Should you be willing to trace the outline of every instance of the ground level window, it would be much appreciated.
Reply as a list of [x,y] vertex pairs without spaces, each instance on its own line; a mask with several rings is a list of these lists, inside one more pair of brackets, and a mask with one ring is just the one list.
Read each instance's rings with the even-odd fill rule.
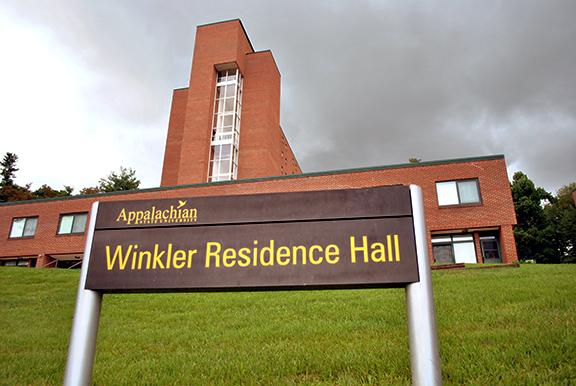
[[11,267],[34,267],[36,262],[36,259],[9,259],[7,260],[0,260],[0,266]]
[[476,263],[476,255],[473,237],[471,234],[460,234],[456,235],[440,235],[432,237],[432,242],[434,258],[436,263]]
[[80,234],[84,233],[87,219],[87,213],[78,213],[72,214],[61,215],[60,222],[58,230],[58,234]]
[[484,263],[501,263],[502,261],[500,249],[497,236],[495,235],[484,235],[480,234],[480,243],[482,251],[482,255]]
[[12,225],[9,238],[31,237],[35,235],[38,217],[24,217],[20,218],[13,218]]

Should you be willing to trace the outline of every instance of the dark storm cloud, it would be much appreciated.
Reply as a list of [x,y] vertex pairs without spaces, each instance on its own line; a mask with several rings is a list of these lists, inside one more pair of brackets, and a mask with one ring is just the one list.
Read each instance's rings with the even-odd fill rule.
[[539,184],[553,190],[576,179],[576,22],[576,1],[360,2],[274,2],[106,1],[92,2],[56,1],[47,6],[19,1],[8,8],[17,16],[42,26],[74,50],[100,80],[91,100],[96,111],[124,120],[129,128],[126,143],[139,127],[148,127],[141,135],[153,139],[145,146],[161,160],[171,89],[187,84],[195,25],[240,16],[256,49],[272,49],[283,77],[282,124],[305,171],[332,169],[406,162],[412,156],[428,160],[505,153],[510,168],[524,171]]

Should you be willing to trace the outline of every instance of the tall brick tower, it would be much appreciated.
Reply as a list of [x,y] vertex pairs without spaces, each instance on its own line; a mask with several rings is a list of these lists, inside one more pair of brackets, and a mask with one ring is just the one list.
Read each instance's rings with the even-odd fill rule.
[[302,173],[280,126],[280,74],[270,50],[255,52],[240,20],[236,19],[197,27],[191,74],[188,88],[174,89],[162,173],[161,186],[166,186]]

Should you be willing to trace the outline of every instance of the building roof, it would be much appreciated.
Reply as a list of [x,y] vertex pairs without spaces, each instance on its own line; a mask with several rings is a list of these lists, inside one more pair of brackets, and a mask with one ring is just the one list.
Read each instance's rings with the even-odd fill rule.
[[210,182],[162,187],[147,188],[143,189],[127,191],[118,191],[114,192],[80,195],[21,201],[15,201],[0,203],[0,206],[17,205],[50,201],[70,200],[97,197],[119,195],[127,195],[136,193],[160,191],[194,187],[210,186],[232,184],[247,183],[263,181],[278,180],[319,176],[334,174],[359,173],[362,172],[392,169],[434,166],[445,164],[463,163],[477,161],[483,161],[501,159],[505,159],[503,154],[452,159],[427,161],[416,163],[409,163],[386,165],[370,167],[345,169],[325,171],[288,175],[235,180],[230,181]]

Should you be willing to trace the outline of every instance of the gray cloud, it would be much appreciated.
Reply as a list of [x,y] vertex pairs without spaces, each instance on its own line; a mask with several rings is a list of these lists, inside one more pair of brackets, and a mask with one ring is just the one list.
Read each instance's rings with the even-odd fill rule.
[[15,1],[5,6],[14,18],[42,27],[75,54],[97,81],[86,93],[86,101],[97,115],[122,124],[127,129],[112,139],[134,149],[125,155],[141,173],[148,173],[149,186],[158,183],[172,89],[187,84],[196,25],[240,16],[256,49],[272,49],[283,76],[282,125],[305,171],[312,171],[406,162],[412,155],[427,160],[505,153],[510,170],[523,170],[538,184],[552,190],[576,180],[576,52],[573,48],[576,40],[576,1],[540,1],[378,2],[311,2],[225,1],[209,4],[201,1],[145,2],[117,1],[79,2],[60,0],[43,7],[36,2]]

